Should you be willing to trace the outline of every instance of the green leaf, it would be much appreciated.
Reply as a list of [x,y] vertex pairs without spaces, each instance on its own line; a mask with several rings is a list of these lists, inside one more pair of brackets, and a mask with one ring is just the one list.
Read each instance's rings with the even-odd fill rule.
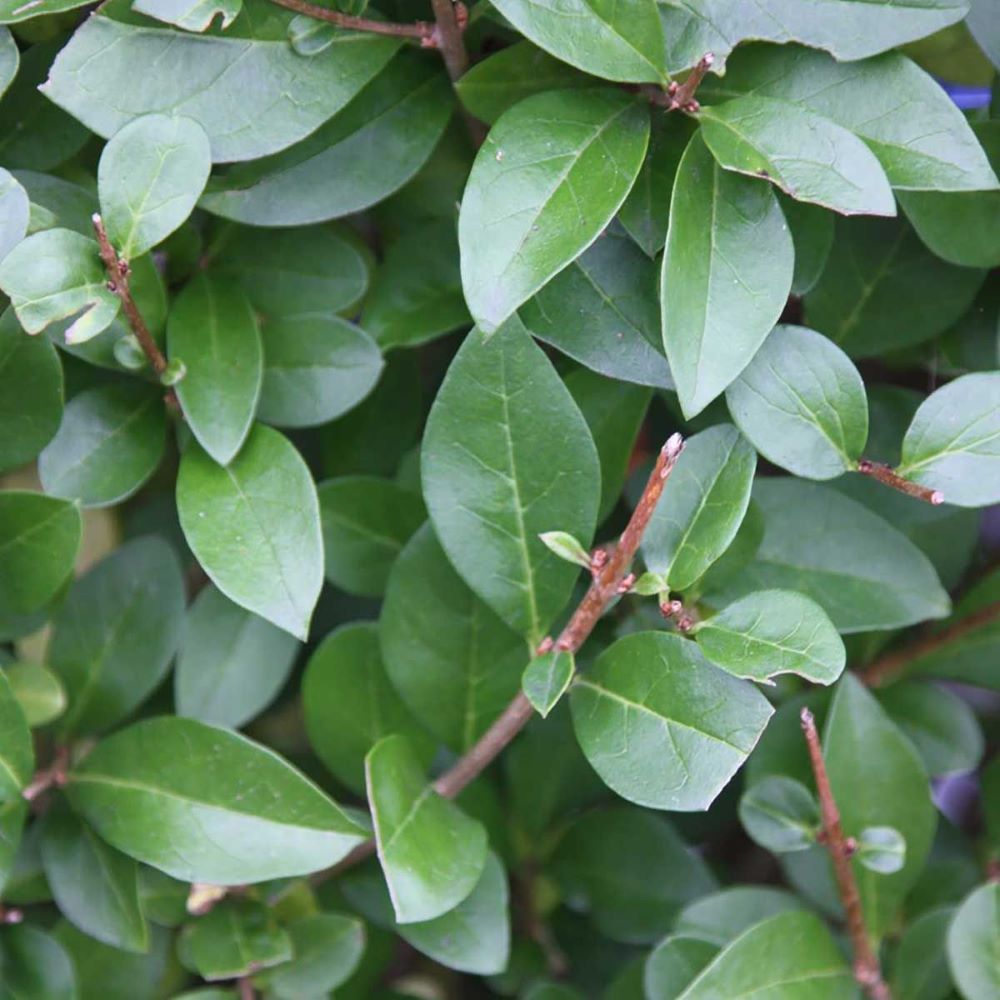
[[749,594],[693,628],[699,647],[707,659],[735,676],[763,682],[783,673],[795,673],[815,683],[832,684],[841,674],[847,661],[844,644],[826,613],[818,604],[802,594],[785,590],[769,590]]
[[36,926],[26,924],[5,928],[0,938],[0,1000],[20,1000],[26,996],[36,1000],[78,1000],[73,964],[70,957],[56,939]]
[[222,726],[238,728],[256,716],[273,701],[288,679],[300,645],[286,632],[228,600],[214,587],[208,586],[200,594],[187,614],[174,677],[174,697],[177,714]]
[[931,394],[919,407],[904,437],[899,474],[920,484],[941,491],[947,503],[968,507],[985,506],[1000,501],[1000,372],[969,374],[954,380]]
[[0,24],[12,24],[21,22],[31,18],[53,15],[78,8],[86,4],[81,0],[35,0],[27,2],[23,0],[4,0],[0,5]]
[[651,0],[627,0],[623,4],[604,0],[573,0],[560,4],[547,0],[499,0],[493,6],[523,35],[558,59],[601,78],[626,82],[663,82],[666,78],[663,63],[663,35],[655,3]]
[[[861,839],[863,829],[874,826],[891,826],[906,839],[905,865],[895,874],[877,874],[854,860],[854,868],[869,931],[877,941],[890,929],[903,899],[916,882],[924,868],[937,821],[936,810],[931,800],[927,775],[912,745],[887,717],[874,698],[853,675],[844,675],[835,693],[824,729],[824,754],[834,797],[838,804],[845,834]],[[863,794],[858,794],[857,775],[865,774]]]
[[8,308],[0,317],[0,369],[3,373],[3,391],[0,395],[0,425],[6,430],[0,442],[0,473],[12,470],[34,459],[58,430],[63,410],[63,377],[61,364],[55,349],[46,338],[27,336],[20,327],[13,310]]
[[[986,156],[966,120],[937,81],[900,53],[889,53],[859,62],[843,62],[814,50],[796,47],[750,46],[737,53],[729,63],[724,78],[707,80],[698,97],[753,95],[791,101],[854,132],[869,145],[882,164],[893,188],[907,190],[977,190],[997,188],[998,182]],[[858,7],[850,0],[841,7]]]
[[[964,192],[901,192],[899,199],[904,212],[925,245],[938,256],[953,264],[971,267],[996,267],[1000,262],[1000,235],[996,222],[1000,214],[1000,191],[991,190]],[[973,126],[974,132],[988,154],[994,171],[1000,167],[1000,121],[980,122]]]
[[645,964],[643,981],[644,993],[647,1000],[674,1000],[718,954],[719,948],[714,944],[696,937],[673,934],[663,940],[649,955]]
[[829,51],[835,58],[846,62],[865,58],[927,35],[963,19],[967,5],[955,0],[936,0],[895,3],[876,0],[863,6],[848,0],[816,0],[805,4],[792,0],[767,0],[751,5],[732,5],[723,0],[704,0],[693,6],[676,0],[660,0],[661,17],[667,41],[667,65],[671,73],[692,67],[705,52],[712,52],[718,61],[715,68],[724,69],[726,59],[738,42],[751,39],[780,43],[797,42]]
[[1000,939],[1000,883],[993,882],[976,889],[960,906],[949,928],[947,938],[947,953],[952,976],[965,1000],[991,1000],[1000,990],[1000,950],[996,944]]
[[706,662],[694,644],[674,634],[646,632],[622,638],[599,656],[593,668],[576,681],[570,693],[574,724],[580,745],[594,769],[613,790],[630,801],[653,808],[686,811],[706,809],[735,774],[757,742],[774,710],[753,686],[732,677]]
[[[101,136],[109,137],[133,119],[169,107],[173,114],[194,119],[209,137],[213,162],[227,162],[265,157],[301,140],[347,104],[375,76],[397,50],[401,41],[369,34],[342,33],[325,52],[305,60],[290,48],[276,18],[262,18],[262,6],[253,5],[262,24],[250,20],[251,4],[245,4],[245,20],[224,36],[203,37],[96,16],[85,21],[61,50],[42,89],[45,96]],[[145,70],[135,74],[137,64]]]
[[383,737],[369,752],[365,761],[367,793],[373,816],[379,860],[385,875],[397,920],[402,924],[434,919],[451,910],[469,896],[480,880],[487,857],[487,834],[479,822],[470,818],[455,805],[437,794],[426,782],[423,770],[408,740],[399,734]]
[[503,113],[523,99],[545,91],[587,88],[599,84],[594,78],[583,74],[524,39],[489,55],[475,64],[456,81],[455,89],[464,107],[478,119],[491,125],[495,123]]
[[424,497],[439,538],[452,563],[472,588],[509,624],[536,645],[566,601],[578,572],[558,560],[537,537],[545,530],[566,530],[588,545],[594,529],[599,499],[600,473],[597,455],[584,419],[545,355],[519,326],[511,324],[490,338],[473,329],[454,358],[430,412],[423,440],[421,462]]
[[300,1000],[300,998],[324,995],[340,986],[350,978],[361,960],[365,945],[364,923],[355,917],[334,913],[318,913],[292,922],[287,929],[291,941],[293,958],[266,976],[267,990],[279,1000]]
[[690,418],[700,412],[732,382],[752,358],[780,316],[790,290],[794,264],[793,243],[773,190],[767,185],[726,171],[714,161],[701,136],[694,136],[683,155],[674,185],[660,283],[664,343],[683,413]]
[[611,229],[522,306],[518,315],[533,335],[594,371],[614,379],[661,388],[673,388],[673,381],[662,348],[654,264],[624,235]]
[[775,853],[786,853],[808,849],[814,844],[821,825],[819,807],[813,795],[804,785],[788,777],[773,775],[753,784],[741,797],[739,805],[739,816],[744,829],[757,844]]
[[31,780],[34,768],[35,759],[31,733],[23,711],[4,672],[0,670],[0,803],[19,799],[22,790]]
[[779,325],[772,331],[752,361],[726,391],[726,403],[735,422],[757,450],[769,460],[804,478],[829,480],[855,468],[868,439],[868,403],[863,380],[849,358],[828,339],[804,327]]
[[[917,344],[940,334],[961,317],[972,302],[983,281],[983,271],[949,265],[928,251],[910,227],[903,220],[838,219],[834,246],[823,274],[805,299],[806,322],[855,357],[866,357]],[[935,288],[934,296],[923,294],[925,288]]]
[[278,432],[257,424],[238,455],[228,467],[217,466],[202,449],[192,443],[183,454],[177,484],[177,508],[185,538],[203,568],[222,593],[236,603],[304,641],[323,582],[323,557],[318,498],[307,466],[293,446]]
[[818,206],[779,195],[779,202],[792,235],[795,254],[795,264],[791,291],[793,295],[801,297],[811,290],[819,279],[828,259],[834,241],[835,219],[834,214]]
[[857,839],[857,860],[864,867],[878,874],[893,874],[901,870],[905,863],[906,845],[905,840],[899,832],[892,827],[882,826],[873,826],[863,829]]
[[91,733],[103,731],[122,721],[155,690],[165,676],[181,638],[185,602],[183,577],[174,552],[163,539],[146,535],[117,548],[75,582],[55,618],[47,659],[66,687],[70,707],[60,726],[63,733]]
[[395,562],[389,578],[380,620],[380,637],[386,672],[403,701],[426,728],[456,751],[467,750],[503,710],[518,689],[529,654],[522,639],[470,590],[449,562],[430,525],[426,525],[413,536]]
[[0,26],[0,97],[4,93],[17,75],[19,60],[19,51],[15,40],[9,29]]
[[536,657],[528,664],[522,677],[522,690],[537,712],[545,719],[571,684],[575,670],[575,661],[572,652],[555,650]]
[[136,863],[104,843],[87,824],[63,807],[48,812],[44,817],[41,841],[41,851],[45,874],[56,904],[63,915],[88,936],[123,950],[144,953],[149,949],[148,927],[140,907]]
[[174,25],[187,31],[203,32],[210,28],[217,15],[219,18],[219,28],[227,29],[242,9],[242,0],[135,0],[132,9],[157,20]]
[[529,97],[506,112],[491,130],[474,163],[461,203],[459,226],[463,285],[470,312],[485,333],[493,333],[515,310],[593,243],[620,207],[641,167],[649,136],[649,114],[627,94],[610,90],[553,91]]
[[3,670],[11,689],[23,712],[28,725],[33,728],[45,725],[59,717],[67,707],[67,696],[64,688],[57,675],[44,666],[31,663],[14,663]]
[[929,774],[933,777],[954,773],[973,771],[980,765],[984,751],[984,739],[982,729],[973,710],[968,703],[946,688],[936,684],[904,681],[890,686],[877,692],[877,698],[889,717],[911,741],[918,752]]
[[37,493],[10,491],[0,493],[0,614],[24,614],[36,611],[50,602],[72,573],[81,540],[82,522],[79,510],[74,504]]
[[756,464],[756,454],[750,445],[732,425],[718,425],[688,439],[653,514],[643,538],[642,551],[648,569],[665,576],[671,590],[682,591],[695,584],[732,543],[748,507]]
[[591,556],[579,541],[571,534],[561,531],[540,532],[539,538],[550,551],[564,561],[588,569],[591,565]]
[[[735,886],[704,896],[688,905],[676,920],[675,933],[696,937],[722,948],[754,926],[778,914],[806,909],[800,898],[785,890],[759,886]],[[797,734],[801,743],[801,732],[796,718],[795,724]]]
[[678,1000],[713,1000],[718,997],[737,996],[741,993],[757,994],[770,1000],[797,1000],[807,995],[816,1000],[853,1000],[857,995],[857,986],[837,944],[821,921],[810,913],[796,911],[777,915],[752,927],[725,947],[719,954],[680,995]]
[[[445,129],[454,107],[447,78],[435,59],[404,50],[383,69],[382,62],[374,61],[374,71],[382,70],[348,104],[313,134],[281,153],[232,170],[210,185],[200,204],[214,214],[256,226],[302,225],[342,217],[362,210],[383,200],[410,180],[427,161]],[[344,39],[363,40],[378,36],[337,32],[331,50],[297,62],[298,67],[345,56]],[[392,156],[372,157],[372,149],[393,148]],[[295,89],[301,87],[301,69],[295,68]]]
[[21,325],[28,334],[37,334],[56,321],[77,317],[64,333],[68,343],[80,343],[95,336],[107,327],[119,312],[120,300],[106,287],[107,277],[99,258],[97,244],[93,240],[67,229],[50,229],[33,235],[21,241],[0,262],[0,288],[9,298]]
[[851,132],[827,118],[792,102],[751,95],[700,110],[701,134],[716,160],[726,169],[768,180],[794,198],[847,214],[896,215],[895,201],[888,180],[878,160],[865,143]]
[[[0,892],[4,891],[11,876],[28,814],[28,803],[18,794],[0,804]],[[4,969],[0,958],[0,970]]]
[[378,380],[384,365],[379,349],[364,330],[336,316],[312,314],[279,319],[263,326],[264,374],[258,409],[258,419],[283,427],[302,427],[325,423],[349,411],[369,394]]
[[494,852],[488,852],[482,875],[472,892],[456,907],[431,921],[403,924],[396,931],[412,946],[438,963],[455,970],[481,976],[500,974],[507,968],[510,952],[510,917],[508,911],[508,888],[506,872]]
[[39,474],[46,493],[78,502],[84,507],[102,507],[118,503],[135,493],[152,475],[160,463],[165,446],[166,422],[161,393],[139,382],[116,382],[85,390],[72,398],[65,407],[58,432],[39,457]]
[[102,741],[70,774],[67,789],[74,808],[114,847],[181,880],[231,885],[306,874],[334,864],[366,838],[366,831],[297,770],[273,752],[237,734],[190,719],[166,717],[141,721]]
[[410,229],[390,245],[378,270],[372,290],[365,303],[361,323],[384,351],[398,347],[415,347],[452,330],[469,325],[470,320],[463,296],[458,261],[457,234],[452,220],[434,220]]
[[213,273],[220,273],[237,281],[254,307],[267,318],[280,318],[305,313],[353,312],[361,301],[369,283],[369,262],[365,247],[349,231],[326,225],[286,229],[264,229],[236,226],[227,227],[229,237],[223,245],[220,257],[210,265]]
[[211,169],[211,156],[208,137],[198,123],[190,118],[151,113],[132,120],[113,135],[103,150],[98,167],[98,193],[109,238],[121,256],[130,261],[158,245],[188,218],[203,190]]
[[168,323],[168,343],[171,358],[184,361],[187,371],[175,389],[189,427],[201,445],[218,464],[226,465],[236,456],[250,430],[261,389],[263,377],[263,348],[256,318],[249,302],[236,284],[200,273],[188,284],[171,306]]
[[29,220],[29,198],[21,184],[7,171],[0,168],[0,260],[23,239],[27,233]]
[[947,615],[951,604],[928,558],[895,527],[857,502],[825,486],[788,478],[759,479],[753,494],[765,519],[765,534],[754,561],[713,595],[713,604],[726,602],[760,589],[793,589],[816,601],[824,609],[841,634],[893,628]]
[[560,841],[552,860],[552,874],[576,909],[586,910],[601,932],[615,940],[633,944],[645,944],[655,941],[671,927],[682,906],[715,888],[715,880],[705,862],[688,847],[664,818],[643,810],[619,804],[591,810],[575,821]]
[[341,626],[325,638],[310,658],[302,682],[302,703],[306,731],[311,745],[322,762],[338,779],[354,791],[362,793],[365,787],[364,757],[383,736],[396,733],[407,737],[423,761],[429,763],[433,755],[433,743],[414,719],[387,677],[379,647],[379,628],[373,623],[359,622]]
[[893,971],[893,996],[903,1000],[942,1000],[952,994],[953,985],[947,962],[945,946],[947,931],[955,910],[950,907],[939,907],[920,915],[908,925],[901,938]]
[[224,899],[207,914],[184,927],[178,940],[178,953],[183,964],[209,982],[239,977],[289,961],[293,956],[292,940],[263,903],[250,899]]

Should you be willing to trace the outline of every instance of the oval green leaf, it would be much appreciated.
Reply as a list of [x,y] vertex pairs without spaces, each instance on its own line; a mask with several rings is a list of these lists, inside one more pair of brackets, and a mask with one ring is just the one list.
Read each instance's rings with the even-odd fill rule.
[[757,844],[775,853],[785,853],[805,850],[814,845],[821,823],[818,804],[810,790],[794,779],[780,775],[771,775],[753,784],[741,797],[738,808],[740,821],[747,833]]
[[0,803],[19,800],[22,790],[31,780],[34,768],[35,759],[31,733],[25,716],[4,672],[0,670]]
[[1000,954],[996,945],[1000,937],[1000,883],[993,882],[976,889],[960,906],[948,930],[947,939],[947,950],[949,965],[955,982],[966,1000],[990,1000],[1000,994]]

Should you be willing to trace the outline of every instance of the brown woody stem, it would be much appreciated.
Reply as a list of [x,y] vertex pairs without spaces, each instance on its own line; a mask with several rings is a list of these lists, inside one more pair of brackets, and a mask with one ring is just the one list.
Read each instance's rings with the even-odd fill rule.
[[[435,17],[434,44],[440,51],[449,76],[453,84],[457,82],[469,68],[469,59],[464,40],[464,31],[468,22],[468,11],[463,3],[450,0],[431,0],[433,12]],[[485,140],[487,132],[486,126],[463,108],[462,113],[466,128],[474,146],[478,149]]]
[[674,81],[664,90],[651,85],[643,85],[640,89],[641,93],[652,103],[662,107],[668,111],[678,110],[693,113],[698,111],[700,107],[695,95],[706,74],[714,62],[714,55],[710,52],[705,54],[691,70],[687,78],[681,83]]
[[822,835],[819,839],[831,856],[839,892],[845,915],[853,953],[853,971],[855,979],[872,1000],[892,1000],[890,991],[882,976],[879,960],[873,948],[865,921],[860,895],[851,860],[857,846],[844,835],[839,812],[831,787],[813,714],[804,707],[799,715],[807,744],[821,809]]
[[881,687],[901,674],[911,662],[931,653],[1000,618],[1000,600],[987,605],[940,632],[928,636],[877,659],[861,672],[860,676],[864,683],[871,687]]
[[[576,652],[587,639],[606,608],[620,593],[620,583],[625,578],[668,479],[684,447],[682,436],[676,433],[663,446],[637,505],[618,541],[594,575],[589,588],[554,644],[550,639],[543,641],[543,647]],[[519,691],[502,713],[476,743],[449,769],[434,782],[434,791],[447,798],[454,798],[486,768],[517,735],[532,717],[534,710],[525,695]],[[317,883],[344,871],[375,853],[375,843],[371,839],[357,846],[335,866],[314,876],[312,880]]]
[[857,471],[863,475],[868,476],[889,487],[907,495],[916,498],[933,505],[941,505],[944,501],[944,495],[939,491],[925,487],[904,478],[897,474],[889,465],[862,458],[857,465]]
[[52,763],[47,767],[37,772],[30,783],[22,791],[22,796],[28,803],[33,802],[52,787],[62,787],[66,782],[70,759],[69,747],[57,747]]
[[347,14],[308,2],[308,0],[272,0],[278,5],[301,14],[330,23],[345,29],[384,35],[417,39],[425,47],[436,47],[435,27],[432,23],[419,21],[413,23],[403,24],[374,20]]

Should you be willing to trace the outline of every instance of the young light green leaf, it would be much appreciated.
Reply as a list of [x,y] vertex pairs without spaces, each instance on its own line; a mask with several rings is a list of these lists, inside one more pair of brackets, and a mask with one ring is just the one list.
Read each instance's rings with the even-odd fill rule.
[[9,297],[22,327],[28,334],[37,334],[54,322],[77,317],[64,333],[68,343],[81,343],[107,328],[119,311],[121,301],[107,287],[107,278],[99,258],[96,241],[70,230],[55,228],[34,234],[18,243],[0,262],[0,288]]
[[[841,125],[865,140],[880,161],[893,187],[905,190],[977,190],[997,188],[998,182],[985,154],[965,118],[936,80],[899,52],[857,62],[843,62],[816,50],[792,46],[749,46],[737,53],[730,61],[724,78],[706,80],[698,97],[754,95],[790,101]],[[857,7],[850,0],[841,7]],[[920,114],[910,113],[918,105]]]
[[70,774],[67,789],[73,805],[106,841],[124,852],[181,880],[231,885],[306,874],[334,864],[366,838],[367,833],[318,788],[275,753],[235,733],[188,719],[164,717],[141,721],[102,741]]
[[522,672],[529,656],[523,640],[485,605],[456,573],[428,523],[413,536],[395,562],[389,578],[380,620],[380,637],[386,672],[403,701],[426,728],[455,750],[467,750],[503,710],[518,689]]
[[564,561],[589,569],[591,565],[591,559],[590,555],[581,543],[570,533],[562,531],[541,532],[538,537],[551,552]]
[[665,577],[671,590],[682,591],[692,586],[725,551],[734,539],[748,507],[756,464],[756,455],[752,447],[732,425],[719,425],[688,438],[643,537],[642,552],[648,569]]
[[422,768],[408,740],[402,735],[389,735],[380,740],[367,755],[365,761],[367,793],[374,821],[377,849],[398,922],[403,924],[430,920],[445,914],[467,898],[481,879],[487,856],[487,839],[485,829],[428,785]]
[[647,571],[639,576],[629,591],[640,596],[655,596],[668,593],[670,588],[666,578],[663,574]]
[[1000,956],[996,944],[1000,937],[1000,883],[992,882],[979,887],[966,898],[955,915],[947,934],[947,955],[953,979],[966,1000],[990,1000],[1000,992]]
[[0,27],[0,96],[2,96],[16,76],[20,58],[17,44],[9,29],[5,27]]
[[4,671],[0,671],[0,803],[19,799],[22,790],[31,781],[35,760],[31,733],[23,711],[11,687]]
[[545,355],[515,321],[490,338],[473,329],[455,356],[429,415],[422,446],[421,465],[424,497],[441,544],[464,579],[502,618],[536,645],[565,603],[578,573],[551,554],[538,537],[542,531],[566,530],[587,545],[592,538],[599,500],[600,474],[598,458],[584,419]]
[[[430,156],[453,112],[453,99],[442,67],[412,51],[399,53],[352,101],[309,137],[281,153],[234,169],[210,185],[200,205],[216,215],[257,226],[303,225],[343,217],[379,203],[408,182]],[[372,148],[391,147],[396,151],[392,157],[371,158]],[[324,58],[325,53],[305,61]]]
[[260,395],[263,376],[263,348],[257,321],[250,303],[235,283],[200,273],[193,278],[173,302],[168,319],[168,341],[170,357],[183,360],[187,370],[176,391],[188,425],[198,441],[216,462],[225,466],[235,457],[249,432]]
[[529,97],[506,112],[491,130],[474,163],[461,203],[459,227],[463,289],[471,314],[485,333],[493,333],[515,310],[593,243],[620,207],[641,167],[649,136],[649,115],[629,95],[611,90],[554,91]]
[[707,663],[694,644],[676,634],[645,632],[621,638],[598,658],[593,668],[575,682],[570,696],[577,739],[592,766],[612,789],[627,800],[653,808],[686,811],[706,809],[742,765],[762,733],[773,711],[766,699],[753,686],[732,677]]
[[383,361],[378,347],[364,330],[337,316],[316,314],[278,319],[263,326],[264,371],[258,411],[259,419],[283,427],[303,427],[325,423],[340,416],[361,402],[373,389],[382,371]]
[[794,779],[779,775],[772,775],[752,784],[739,801],[739,818],[748,835],[762,847],[776,853],[788,853],[807,849],[815,844],[817,834],[821,826],[819,807],[812,793],[803,785]]
[[893,628],[947,615],[951,603],[927,557],[895,527],[857,502],[828,487],[789,478],[759,479],[753,494],[764,516],[765,534],[754,560],[713,594],[713,603],[724,603],[757,590],[793,589],[815,600],[824,609],[841,634]]
[[360,962],[365,948],[365,930],[363,922],[355,917],[337,913],[317,913],[292,922],[287,928],[291,941],[293,958],[265,976],[268,992],[279,1000],[300,1000],[304,997],[323,996],[345,983],[351,976]]
[[841,674],[847,660],[843,642],[823,608],[802,594],[786,590],[769,590],[752,593],[727,606],[719,613],[695,625],[692,630],[705,657],[734,676],[765,682],[782,673],[795,673],[815,683],[832,684]]
[[868,438],[868,403],[863,380],[848,356],[828,339],[804,327],[779,325],[772,331],[752,361],[726,391],[726,403],[736,424],[763,456],[799,476],[814,479],[829,479],[855,468]]
[[182,457],[177,483],[177,508],[185,538],[209,577],[229,599],[304,641],[323,580],[323,555],[318,498],[309,470],[295,448],[279,432],[256,424],[236,459],[227,467],[217,466],[201,448],[192,443]]
[[537,656],[529,663],[522,677],[522,691],[542,718],[546,718],[568,688],[573,678],[575,670],[575,661],[572,652],[557,649]]
[[647,1000],[674,1000],[718,954],[719,947],[713,943],[697,937],[680,934],[672,934],[666,938],[649,954],[644,967],[643,982],[644,994]]
[[794,264],[793,243],[773,190],[765,184],[726,171],[716,163],[700,135],[695,135],[684,152],[674,185],[660,284],[664,345],[684,415],[691,417],[700,412],[740,374],[778,320],[790,290]]
[[943,492],[946,503],[975,508],[1000,501],[1000,372],[965,374],[932,393],[919,407],[904,437],[899,474],[920,484]]
[[41,853],[46,877],[56,903],[64,917],[89,936],[122,950],[145,953],[149,946],[148,926],[140,907],[136,863],[109,846],[85,823],[63,806],[47,813],[44,818],[41,842]]
[[24,614],[36,611],[48,603],[72,574],[82,535],[82,521],[79,510],[74,504],[38,493],[15,491],[0,492],[0,614]]
[[63,411],[63,380],[62,367],[55,349],[45,337],[28,337],[20,327],[13,309],[7,308],[0,317],[0,367],[4,374],[4,391],[0,395],[0,424],[7,430],[0,440],[0,472],[7,472],[31,461],[53,437],[58,429]]
[[205,32],[219,16],[219,28],[227,29],[242,9],[242,0],[135,0],[132,9],[164,23],[172,24],[186,31]]
[[808,995],[819,1000],[851,1000],[858,995],[856,984],[837,944],[819,918],[803,910],[780,914],[753,926],[725,947],[719,954],[680,995],[678,1000],[703,1000],[757,993],[771,1000],[793,1000]]
[[900,871],[905,864],[906,846],[905,840],[898,830],[887,826],[871,826],[861,831],[857,838],[857,860],[864,867],[878,874],[889,875]]
[[663,66],[663,34],[655,4],[650,0],[629,0],[625,3],[610,3],[606,0],[574,0],[561,4],[548,0],[498,0],[496,8],[524,36],[562,61],[607,80],[618,80],[628,83],[662,83],[666,78]]
[[2,669],[14,695],[20,705],[30,728],[42,726],[57,719],[67,707],[67,696],[64,688],[57,675],[44,666],[31,663],[14,663]]
[[200,125],[192,119],[161,114],[150,114],[132,120],[113,135],[103,150],[98,167],[98,192],[103,216],[109,238],[120,255],[128,261],[158,245],[188,218],[204,188],[211,169],[211,154],[208,137]]
[[232,898],[223,900],[205,915],[184,927],[177,941],[178,954],[183,964],[209,982],[240,977],[289,961],[293,956],[292,940],[263,902],[250,899]]
[[[306,60],[293,51],[284,37],[268,33],[268,18],[262,18],[260,27],[250,21],[241,35],[203,37],[155,27],[138,26],[103,15],[86,20],[60,52],[42,89],[45,96],[100,135],[108,138],[133,119],[169,107],[173,114],[194,119],[209,137],[213,162],[227,162],[264,157],[303,139],[344,106],[378,73],[400,46],[399,39],[343,32],[326,51]],[[245,100],[249,87],[256,98],[251,102]],[[143,65],[146,72],[136,75],[134,66]],[[120,86],[123,79],[131,80],[127,89]]]
[[674,385],[663,351],[657,298],[655,265],[624,235],[612,228],[521,307],[518,315],[532,334],[595,372],[630,383],[672,389]]
[[302,702],[306,732],[313,748],[324,765],[342,782],[354,791],[363,793],[365,786],[364,757],[383,736],[395,733],[406,736],[422,761],[429,764],[434,752],[433,742],[411,714],[386,675],[379,645],[379,629],[374,623],[360,622],[341,626],[325,638],[310,658],[302,682]]
[[7,171],[0,167],[0,260],[26,236],[29,222],[29,198],[21,184]]
[[0,940],[0,970],[3,974],[0,984],[0,1000],[17,1000],[21,997],[37,997],[41,1000],[77,1000],[78,996],[74,966],[69,955],[55,938],[32,923],[5,928]]
[[865,143],[851,132],[830,120],[793,102],[751,95],[703,108],[699,115],[702,136],[718,162],[727,169],[766,179],[796,199],[817,204],[845,215],[864,214],[891,216],[896,214],[895,201],[887,178],[878,160]]
[[47,659],[66,687],[70,706],[60,725],[62,733],[83,734],[104,731],[122,721],[151,694],[165,676],[181,638],[185,600],[183,579],[177,558],[167,542],[153,535],[131,541],[116,549],[75,582],[55,618]]
[[300,645],[286,632],[230,601],[213,586],[208,586],[200,594],[187,614],[174,677],[174,697],[177,714],[222,726],[238,728],[253,718],[272,702],[287,680]]

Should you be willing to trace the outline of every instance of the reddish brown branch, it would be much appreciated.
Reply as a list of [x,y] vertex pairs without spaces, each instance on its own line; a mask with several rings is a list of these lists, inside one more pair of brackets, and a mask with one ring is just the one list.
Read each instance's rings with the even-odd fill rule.
[[942,492],[925,487],[899,476],[889,465],[862,458],[857,465],[858,472],[904,494],[934,505],[940,505],[945,501]]
[[[464,32],[468,22],[468,11],[463,3],[450,0],[431,0],[435,19],[434,45],[440,50],[449,76],[453,83],[457,82],[469,68],[469,59],[464,40]],[[486,126],[462,107],[462,114],[468,133],[474,146],[478,149],[485,140],[487,132]]]
[[714,55],[710,52],[705,54],[691,70],[687,78],[681,84],[673,80],[665,90],[651,85],[643,85],[640,89],[650,102],[669,111],[679,110],[690,113],[698,112],[700,105],[695,96],[706,74],[714,62]]
[[865,684],[871,687],[880,687],[901,674],[911,662],[931,653],[1000,618],[1000,601],[992,603],[969,615],[940,632],[932,634],[879,658],[866,667],[859,675]]
[[384,35],[417,39],[425,47],[437,47],[434,24],[420,21],[404,24],[374,20],[344,13],[311,3],[306,0],[272,0],[278,5],[301,14],[330,23],[345,29]]
[[855,843],[844,835],[839,812],[831,787],[814,718],[808,708],[802,708],[800,718],[808,749],[820,804],[822,824],[822,841],[832,859],[840,897],[844,910],[854,958],[853,971],[855,979],[872,1000],[892,1000],[890,991],[882,976],[879,960],[872,946],[865,921],[860,895],[851,860],[857,848]]
[[32,780],[22,791],[22,797],[29,803],[34,802],[50,789],[61,787],[66,783],[70,759],[69,747],[57,747],[52,763],[46,768],[39,770],[34,776]]
[[256,991],[253,985],[252,979],[248,976],[244,976],[239,978],[237,982],[240,1000],[256,1000]]

